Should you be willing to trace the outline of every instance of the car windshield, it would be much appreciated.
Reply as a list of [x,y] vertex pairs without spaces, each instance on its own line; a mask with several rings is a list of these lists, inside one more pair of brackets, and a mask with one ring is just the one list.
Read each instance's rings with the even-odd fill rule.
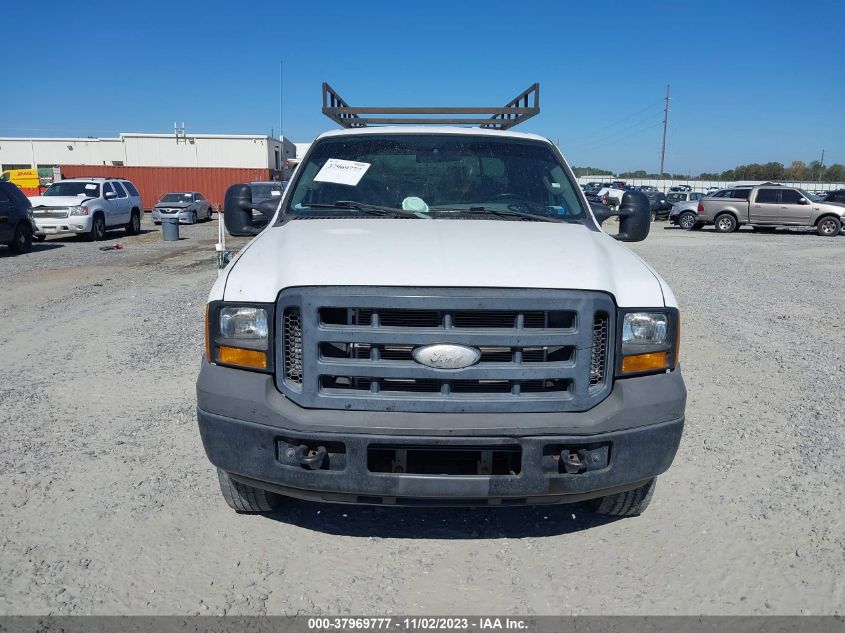
[[464,135],[412,134],[386,135],[367,135],[323,139],[315,144],[305,164],[301,166],[294,190],[288,201],[286,213],[304,216],[311,214],[326,215],[328,209],[335,215],[360,215],[364,204],[389,217],[391,211],[438,219],[464,217],[469,213],[507,218],[583,221],[586,217],[576,187],[547,143],[509,138],[493,138],[469,134]]
[[75,196],[89,198],[98,198],[100,195],[100,185],[96,183],[73,181],[75,182],[58,182],[49,186],[43,195],[46,196]]
[[282,195],[283,187],[279,185],[267,184],[251,184],[250,188],[253,202],[258,202],[273,198],[277,199]]
[[192,193],[168,193],[161,198],[161,202],[192,202]]

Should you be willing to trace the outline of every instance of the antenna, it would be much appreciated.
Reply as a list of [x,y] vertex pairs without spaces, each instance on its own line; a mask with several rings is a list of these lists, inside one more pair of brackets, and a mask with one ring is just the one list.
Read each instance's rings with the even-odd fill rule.
[[175,139],[177,144],[182,143],[187,143],[186,130],[184,120],[179,127],[175,121],[174,124],[174,131]]

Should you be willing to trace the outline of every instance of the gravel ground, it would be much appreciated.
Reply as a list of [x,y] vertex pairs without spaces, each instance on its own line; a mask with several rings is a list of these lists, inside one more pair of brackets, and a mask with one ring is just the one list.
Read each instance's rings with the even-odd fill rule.
[[109,236],[126,244],[125,251],[98,251],[100,245],[53,237],[26,256],[14,257],[0,248],[0,403],[0,498],[0,614],[512,613],[517,614],[843,614],[845,550],[843,401],[845,281],[842,271],[845,237],[831,239],[796,233],[716,235],[711,231],[688,233],[655,224],[651,237],[632,247],[665,275],[681,302],[683,319],[682,363],[689,391],[686,432],[674,466],[659,481],[652,507],[638,519],[608,520],[591,516],[578,507],[483,509],[358,508],[292,501],[273,516],[239,516],[225,507],[196,430],[194,385],[201,349],[203,304],[215,274],[213,246],[217,223],[182,228],[183,241],[165,244],[146,218],[145,233],[139,237]]

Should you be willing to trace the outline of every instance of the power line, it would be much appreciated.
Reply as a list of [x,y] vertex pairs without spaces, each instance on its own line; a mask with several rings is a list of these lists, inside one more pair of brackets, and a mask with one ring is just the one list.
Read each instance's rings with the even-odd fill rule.
[[[657,101],[649,104],[643,108],[623,118],[593,130],[590,132],[589,136],[592,137],[599,133],[623,123],[624,123],[653,108],[661,101]],[[577,142],[580,137],[576,136],[574,140]],[[581,138],[587,138],[582,136]]]
[[[619,139],[619,132],[612,132],[612,133],[599,136],[585,142],[566,145],[566,149],[570,150],[571,148],[582,149],[598,145],[600,146],[605,144],[609,141],[614,141]],[[630,127],[628,131],[635,128],[640,128],[637,131],[648,129],[655,126],[651,123],[655,118],[659,117],[661,113],[657,112],[650,115],[638,121]],[[641,128],[638,126],[645,126]]]

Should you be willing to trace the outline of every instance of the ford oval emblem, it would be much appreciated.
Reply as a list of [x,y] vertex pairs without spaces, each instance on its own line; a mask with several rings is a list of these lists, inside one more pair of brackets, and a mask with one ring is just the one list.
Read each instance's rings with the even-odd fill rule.
[[440,369],[459,369],[468,367],[478,362],[482,356],[477,348],[451,344],[434,344],[413,349],[413,357],[416,362],[429,367]]

